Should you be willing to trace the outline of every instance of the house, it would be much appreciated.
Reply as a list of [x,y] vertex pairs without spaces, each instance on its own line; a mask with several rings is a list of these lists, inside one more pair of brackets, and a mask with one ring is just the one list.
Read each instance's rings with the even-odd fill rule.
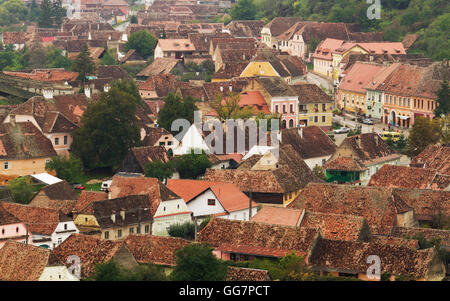
[[414,157],[410,163],[410,167],[424,168],[428,168],[437,170],[441,174],[450,175],[450,147],[441,145],[430,145],[421,152],[421,153]]
[[126,176],[116,175],[113,178],[110,188],[110,199],[123,197],[131,195],[147,195],[150,203],[148,207],[153,220],[149,234],[164,236],[167,236],[167,229],[173,224],[180,224],[191,221],[191,214],[182,198],[169,189],[156,178],[151,178],[131,176]]
[[8,241],[16,241],[22,243],[30,243],[32,242],[32,235],[28,235],[27,228],[26,224],[21,221],[0,205],[0,250],[4,244]]
[[135,259],[126,245],[123,241],[115,241],[105,240],[82,234],[73,234],[56,248],[53,252],[67,267],[71,267],[73,264],[73,256],[77,257],[81,263],[79,267],[72,267],[73,271],[79,272],[82,280],[94,275],[96,264],[105,263],[113,260],[118,264],[126,268],[130,269],[134,268],[138,265]]
[[14,49],[14,50],[18,51],[23,49],[25,47],[26,37],[26,33],[24,32],[2,32],[1,37],[3,37],[1,41],[3,45],[12,45]]
[[322,166],[325,171],[326,178],[327,182],[332,182],[340,184],[356,184],[360,183],[360,179],[364,178],[365,175],[368,169],[362,164],[357,160],[356,160],[351,157],[339,157],[328,161]]
[[[215,65],[215,71],[220,70],[225,64],[236,63],[248,63],[255,56],[257,52],[256,48],[226,49],[220,49],[218,45],[216,52],[213,56],[213,60]],[[249,44],[241,43],[238,45],[247,45]],[[239,46],[242,47],[244,46]]]
[[[385,164],[393,164],[397,165],[400,164],[400,159],[401,155],[392,150],[384,140],[376,133],[367,133],[362,134],[344,138],[344,140],[334,153],[328,160],[331,174],[333,166],[336,162],[331,162],[340,157],[352,158],[353,160],[357,161],[360,166],[365,168],[367,171],[359,174],[359,185],[367,185],[372,176],[378,172]],[[350,161],[345,162],[354,166],[349,169],[357,168],[358,169],[356,165]],[[337,181],[342,181],[345,179],[341,179]],[[341,175],[345,178],[348,176]],[[353,181],[357,180],[354,177]]]
[[78,195],[73,189],[71,185],[64,180],[54,184],[46,186],[42,188],[34,195],[29,204],[30,206],[37,207],[59,209],[65,214],[69,215],[70,214],[78,199]]
[[187,55],[194,55],[197,51],[194,45],[189,39],[159,39],[155,49],[155,59],[160,58],[166,57],[170,58],[181,59]]
[[180,61],[174,58],[162,57],[161,58],[157,58],[148,66],[138,73],[136,74],[137,78],[144,79],[155,76],[161,74],[169,74],[176,66],[180,64]]
[[421,189],[444,190],[448,191],[450,186],[450,175],[439,174],[435,169],[409,167],[407,166],[399,166],[386,164],[371,176],[368,186],[378,186],[396,188],[412,188]]
[[14,203],[1,202],[0,205],[1,206],[12,215],[23,223],[29,225],[27,230],[32,236],[32,244],[38,246],[50,249],[53,249],[73,233],[78,233],[78,230],[72,219],[60,211],[55,209],[35,207]]
[[209,147],[204,140],[202,135],[203,131],[199,128],[197,124],[193,123],[186,132],[181,139],[177,147],[173,151],[173,155],[179,155],[190,154],[194,149],[203,151],[208,154],[212,152]]
[[210,39],[209,44],[209,54],[214,62],[216,59],[214,56],[219,45],[226,48],[223,50],[228,50],[233,49],[228,47],[225,45],[232,44],[236,44],[244,48],[239,48],[242,49],[247,49],[258,48],[254,45],[257,45],[257,40],[253,38],[236,38],[229,36],[221,36],[217,37],[214,37]]
[[285,32],[295,24],[302,21],[301,18],[293,17],[276,17],[262,28],[261,33],[261,41],[269,47],[271,48],[278,49],[278,36],[282,35]]
[[318,126],[325,131],[331,130],[332,121],[333,101],[331,97],[315,84],[303,83],[302,84],[298,83],[290,86],[290,88],[294,90],[298,96],[298,125],[307,127],[309,125]]
[[94,215],[93,202],[99,201],[108,199],[108,195],[106,192],[96,191],[83,190],[80,195],[72,211],[73,217],[74,222],[81,234],[92,235],[101,238],[100,226],[97,221]]
[[149,128],[146,136],[143,141],[144,146],[154,146],[152,147],[160,146],[165,148],[169,155],[173,155],[173,150],[177,147],[179,143],[170,132],[163,128],[155,127]]
[[281,77],[289,84],[294,84],[305,79],[306,75],[306,66],[298,57],[287,55],[278,55],[269,49],[263,49],[253,58],[252,58],[246,68],[242,72],[240,76],[242,77],[269,76]]
[[293,148],[301,157],[311,170],[317,165],[322,166],[335,152],[337,147],[331,139],[325,133],[319,126],[309,126],[302,128],[285,129],[281,131],[281,138],[279,142],[281,146],[287,145],[291,145]]
[[13,120],[11,122],[0,124],[0,168],[1,172],[0,179],[0,184],[6,184],[10,180],[23,176],[45,172],[46,163],[53,157],[57,155],[50,140],[46,137],[30,122],[16,122]]
[[145,174],[145,168],[148,163],[160,161],[166,163],[170,161],[171,157],[163,146],[145,146],[143,147],[135,147],[130,150],[126,156],[118,170],[119,172],[134,173],[138,173]]
[[190,83],[182,83],[178,82],[176,76],[171,74],[160,74],[149,78],[143,83],[138,85],[140,94],[143,99],[160,98],[166,97],[170,92],[175,92],[181,86],[188,86]]
[[88,97],[84,94],[62,95],[54,96],[53,90],[45,90],[43,96],[37,96],[33,97],[10,112],[3,122],[6,124],[12,121],[17,123],[24,122],[30,122],[44,135],[51,141],[53,147],[57,154],[62,155],[68,155],[72,141],[73,143],[72,132],[81,126],[81,118],[88,105],[89,101]]
[[[193,213],[193,217],[202,219],[209,216],[220,216],[223,218],[235,220],[249,220],[250,207],[250,199],[232,183],[220,183],[199,180],[169,179],[166,186],[185,200],[188,208]],[[256,214],[258,205],[252,201],[251,215]]]
[[49,250],[31,245],[11,241],[7,241],[4,246],[0,250],[0,280],[5,281],[76,281],[80,280],[76,276],[71,274],[66,266]]
[[52,68],[50,69],[35,69],[23,71],[3,71],[3,73],[9,75],[27,79],[30,79],[38,81],[48,82],[62,84],[66,84],[77,79],[79,72],[67,71],[63,68]]
[[233,20],[225,26],[222,31],[225,32],[230,33],[233,37],[238,38],[257,38],[259,41],[261,38],[261,31],[264,26],[264,21],[258,20]]
[[339,108],[347,112],[357,113],[359,115],[367,115],[366,109],[369,104],[369,100],[367,98],[365,86],[374,82],[374,77],[386,67],[380,65],[362,62],[356,62],[347,73],[338,86],[337,98]]
[[298,227],[299,226],[304,214],[304,210],[298,209],[291,209],[283,208],[268,206],[263,206],[258,212],[258,213],[251,218],[252,222],[272,224],[273,225],[287,226],[291,226]]
[[249,62],[230,62],[223,64],[213,75],[210,82],[226,82],[230,81],[234,78],[239,77],[247,66]]
[[394,227],[391,234],[394,237],[405,238],[422,237],[427,240],[440,239],[440,246],[443,248],[448,250],[450,247],[450,234],[449,230],[445,230],[429,228],[415,227]]
[[247,268],[242,268],[238,267],[228,266],[227,268],[226,281],[271,281],[271,278],[268,271],[266,270]]
[[130,49],[123,57],[119,59],[119,62],[123,64],[141,64],[146,62],[146,60],[137,52],[133,49]]
[[287,208],[304,209],[311,212],[357,216],[365,218],[370,228],[370,232],[374,235],[389,235],[394,226],[410,227],[417,225],[417,221],[414,215],[414,209],[400,199],[393,199],[391,190],[384,187],[363,187],[348,185],[344,185],[317,183],[309,183],[302,191],[299,195]]
[[93,214],[99,226],[102,233],[102,238],[109,240],[119,240],[127,237],[129,234],[140,233],[150,234],[151,232],[152,217],[151,210],[151,203],[147,195],[129,195],[123,197],[97,201],[92,203]]
[[278,258],[283,257],[293,251],[298,255],[303,256],[308,263],[309,254],[320,234],[316,229],[274,225],[249,221],[238,221],[219,218],[213,218],[208,225],[199,232],[197,236],[197,241],[201,243],[207,243],[214,248],[213,254],[217,257],[224,260],[241,261],[245,261],[252,260],[256,258]]
[[313,248],[309,257],[309,264],[314,271],[318,272],[322,275],[329,274],[337,277],[342,276],[356,278],[363,280],[371,280],[368,275],[368,259],[372,255],[376,254],[382,263],[380,267],[380,276],[386,273],[390,275],[390,281],[401,275],[408,275],[417,280],[440,281],[445,277],[445,268],[434,247],[423,250],[415,250],[405,246],[397,246],[386,244],[382,244],[371,242],[350,241],[332,240],[319,238]]
[[166,237],[150,235],[130,235],[123,241],[128,248],[138,264],[155,264],[161,266],[163,266],[166,274],[170,273],[176,265],[176,252],[193,243],[184,239],[173,237]]

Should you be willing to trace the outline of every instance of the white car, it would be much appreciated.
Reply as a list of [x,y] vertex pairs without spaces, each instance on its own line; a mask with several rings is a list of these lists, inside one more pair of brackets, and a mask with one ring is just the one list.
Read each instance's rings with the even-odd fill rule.
[[333,131],[335,134],[346,133],[348,133],[350,130],[350,128],[344,127],[339,128],[341,129],[337,129]]

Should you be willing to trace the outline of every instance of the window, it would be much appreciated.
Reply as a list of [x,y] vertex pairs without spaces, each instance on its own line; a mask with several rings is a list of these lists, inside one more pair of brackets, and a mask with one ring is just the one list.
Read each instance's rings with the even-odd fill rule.
[[140,226],[137,226],[136,229],[136,233],[139,234],[141,233]]
[[4,162],[4,168],[5,170],[9,169],[9,162]]
[[59,138],[55,138],[55,145],[59,145]]
[[326,110],[326,104],[322,104],[322,111],[325,112]]
[[278,105],[275,105],[275,112],[278,113],[279,111]]
[[68,141],[68,137],[66,136],[64,136],[64,145],[67,145]]
[[215,206],[215,199],[208,199],[207,202],[208,205],[211,206]]
[[283,105],[283,113],[286,113],[286,105]]
[[150,231],[150,226],[149,225],[145,225],[145,230],[144,228],[145,232],[145,233],[149,233]]
[[88,222],[88,218],[86,216],[85,221],[86,222]]
[[168,141],[167,145],[171,146],[173,143],[172,141]]
[[67,224],[64,224],[64,230],[67,230]]
[[105,231],[104,235],[105,239],[109,239],[109,231]]
[[129,229],[129,234],[133,234],[134,232],[134,228],[132,227],[130,228]]
[[123,230],[119,229],[117,231],[117,236],[118,238],[122,237],[122,231]]
[[294,113],[293,104],[290,104],[290,113]]
[[165,142],[160,142],[159,144],[160,146],[164,146],[165,144]]
[[16,233],[18,233],[19,232],[19,228],[17,226],[16,228]]
[[317,124],[318,120],[318,116],[314,116],[314,122],[316,122]]
[[4,235],[5,234],[5,230],[3,228],[2,230],[2,235]]
[[323,123],[326,122],[326,116],[322,116],[322,121]]

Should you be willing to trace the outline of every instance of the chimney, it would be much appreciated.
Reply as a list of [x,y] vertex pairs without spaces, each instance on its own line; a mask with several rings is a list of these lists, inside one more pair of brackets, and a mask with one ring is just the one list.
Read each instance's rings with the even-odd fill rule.
[[53,99],[53,90],[48,90],[44,89],[43,91],[43,95],[45,99]]
[[223,86],[221,84],[220,89],[220,91],[223,92]]
[[230,92],[232,92],[233,88],[232,84],[230,84],[229,89]]
[[301,126],[298,130],[298,133],[301,139],[303,139],[303,129]]
[[84,92],[87,98],[90,98],[91,96],[91,91],[90,87],[86,86],[85,85]]
[[91,40],[92,38],[90,31],[88,34],[88,40]]

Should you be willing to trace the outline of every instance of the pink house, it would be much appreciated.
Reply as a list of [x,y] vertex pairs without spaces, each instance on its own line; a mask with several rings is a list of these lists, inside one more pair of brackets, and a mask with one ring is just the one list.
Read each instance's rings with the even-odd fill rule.
[[[26,243],[27,237],[27,230],[26,225],[11,214],[7,211],[0,205],[0,247],[1,249],[7,240],[13,240],[19,242]],[[30,245],[32,241],[32,237],[31,233],[28,233],[28,242]]]

